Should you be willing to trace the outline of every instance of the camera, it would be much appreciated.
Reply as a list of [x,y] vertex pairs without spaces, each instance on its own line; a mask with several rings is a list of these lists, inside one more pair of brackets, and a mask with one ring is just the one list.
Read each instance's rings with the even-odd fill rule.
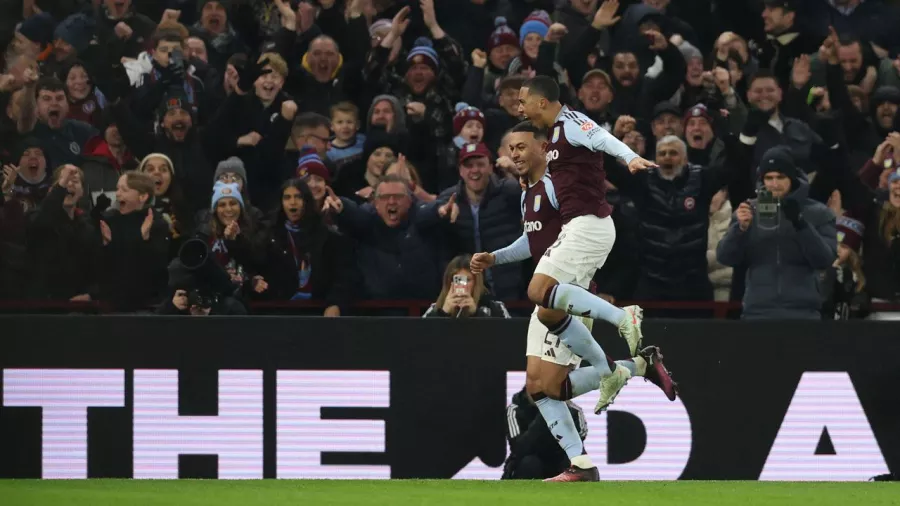
[[453,276],[452,282],[453,292],[454,295],[466,295],[470,292],[468,290],[469,280],[469,276],[457,274]]
[[758,192],[756,206],[755,204],[756,220],[761,228],[778,228],[779,220],[779,214],[780,202],[771,192],[765,188],[761,188]]
[[190,306],[194,306],[205,309],[211,308],[219,302],[219,299],[217,295],[204,293],[197,289],[193,289],[188,292],[188,301]]

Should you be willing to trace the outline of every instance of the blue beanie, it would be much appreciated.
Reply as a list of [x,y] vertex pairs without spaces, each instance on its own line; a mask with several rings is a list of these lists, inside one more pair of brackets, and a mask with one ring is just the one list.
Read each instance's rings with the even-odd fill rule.
[[414,64],[419,63],[424,63],[432,68],[436,73],[439,68],[439,57],[437,53],[432,47],[433,45],[431,40],[425,37],[421,37],[415,40],[414,46],[408,54],[407,61],[410,67]]
[[90,44],[94,33],[96,24],[93,19],[82,13],[78,13],[68,17],[57,26],[54,35],[56,39],[60,39],[74,47],[76,51],[80,53],[86,50]]
[[521,26],[519,31],[520,45],[523,45],[527,35],[531,33],[536,33],[540,35],[542,39],[547,35],[551,22],[550,14],[543,10],[535,10],[527,17]]
[[211,209],[214,213],[218,201],[227,197],[235,198],[239,203],[242,209],[244,208],[244,202],[238,184],[234,183],[230,183],[216,182],[213,189],[214,192],[211,203]]
[[46,12],[34,15],[22,21],[18,31],[31,41],[40,44],[42,49],[53,41],[55,21],[50,14]]
[[896,181],[900,180],[900,169],[897,169],[889,175],[888,179],[888,183],[890,184]]

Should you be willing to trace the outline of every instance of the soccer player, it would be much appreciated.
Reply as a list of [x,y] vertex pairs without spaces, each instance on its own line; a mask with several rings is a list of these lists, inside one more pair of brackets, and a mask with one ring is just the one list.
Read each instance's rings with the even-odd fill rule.
[[[599,388],[599,374],[594,366],[571,370],[579,365],[581,358],[566,347],[561,347],[559,338],[551,334],[538,318],[536,308],[529,323],[526,352],[526,391],[533,398],[551,430],[557,425],[566,428],[553,432],[563,434],[559,442],[575,466],[586,472],[564,473],[555,481],[596,481],[599,477],[596,468],[587,456],[565,401]],[[471,267],[475,274],[493,265],[516,262],[531,258],[537,262],[560,234],[562,223],[552,180],[546,173],[547,166],[543,147],[547,140],[546,131],[525,121],[516,126],[505,138],[518,175],[522,178],[526,188],[521,198],[525,233],[511,245],[491,253],[479,253],[473,256]],[[671,401],[675,399],[675,386],[662,362],[658,348],[648,347],[632,360],[615,362],[617,367],[625,367],[633,376],[642,376],[660,387]],[[585,325],[590,328],[594,320],[584,319]]]

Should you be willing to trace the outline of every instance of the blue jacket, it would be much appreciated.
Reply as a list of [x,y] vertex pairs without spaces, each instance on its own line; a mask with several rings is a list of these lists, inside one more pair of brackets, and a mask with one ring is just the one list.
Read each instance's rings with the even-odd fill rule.
[[808,198],[809,184],[802,169],[792,175],[792,192],[784,199],[794,199],[800,202],[800,219],[807,223],[799,230],[789,221],[780,206],[778,226],[772,229],[762,228],[755,217],[746,233],[741,231],[735,215],[726,235],[717,247],[717,258],[721,264],[735,267],[745,263],[747,267],[743,319],[821,319],[820,309],[824,298],[819,286],[819,272],[832,266],[837,254],[837,234],[835,216],[825,205]]

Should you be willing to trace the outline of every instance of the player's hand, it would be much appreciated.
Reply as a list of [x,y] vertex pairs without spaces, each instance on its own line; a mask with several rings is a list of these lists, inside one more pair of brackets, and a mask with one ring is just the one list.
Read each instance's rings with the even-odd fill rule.
[[495,264],[496,260],[494,253],[481,252],[473,255],[470,265],[470,269],[473,274],[480,274]]
[[449,219],[449,223],[455,223],[459,213],[459,206],[455,202],[456,197],[456,193],[453,193],[447,202],[438,208],[438,212],[439,216],[443,219]]
[[752,223],[753,216],[753,212],[752,208],[748,202],[742,202],[739,206],[736,212],[736,217],[738,221],[739,226],[742,231],[747,231]]
[[655,163],[647,160],[641,157],[635,157],[632,161],[628,163],[628,167],[629,171],[633,174],[641,170],[646,170],[650,168],[656,168],[659,166]]
[[173,305],[180,311],[185,311],[189,308],[189,304],[187,291],[183,290],[176,290],[172,300]]

